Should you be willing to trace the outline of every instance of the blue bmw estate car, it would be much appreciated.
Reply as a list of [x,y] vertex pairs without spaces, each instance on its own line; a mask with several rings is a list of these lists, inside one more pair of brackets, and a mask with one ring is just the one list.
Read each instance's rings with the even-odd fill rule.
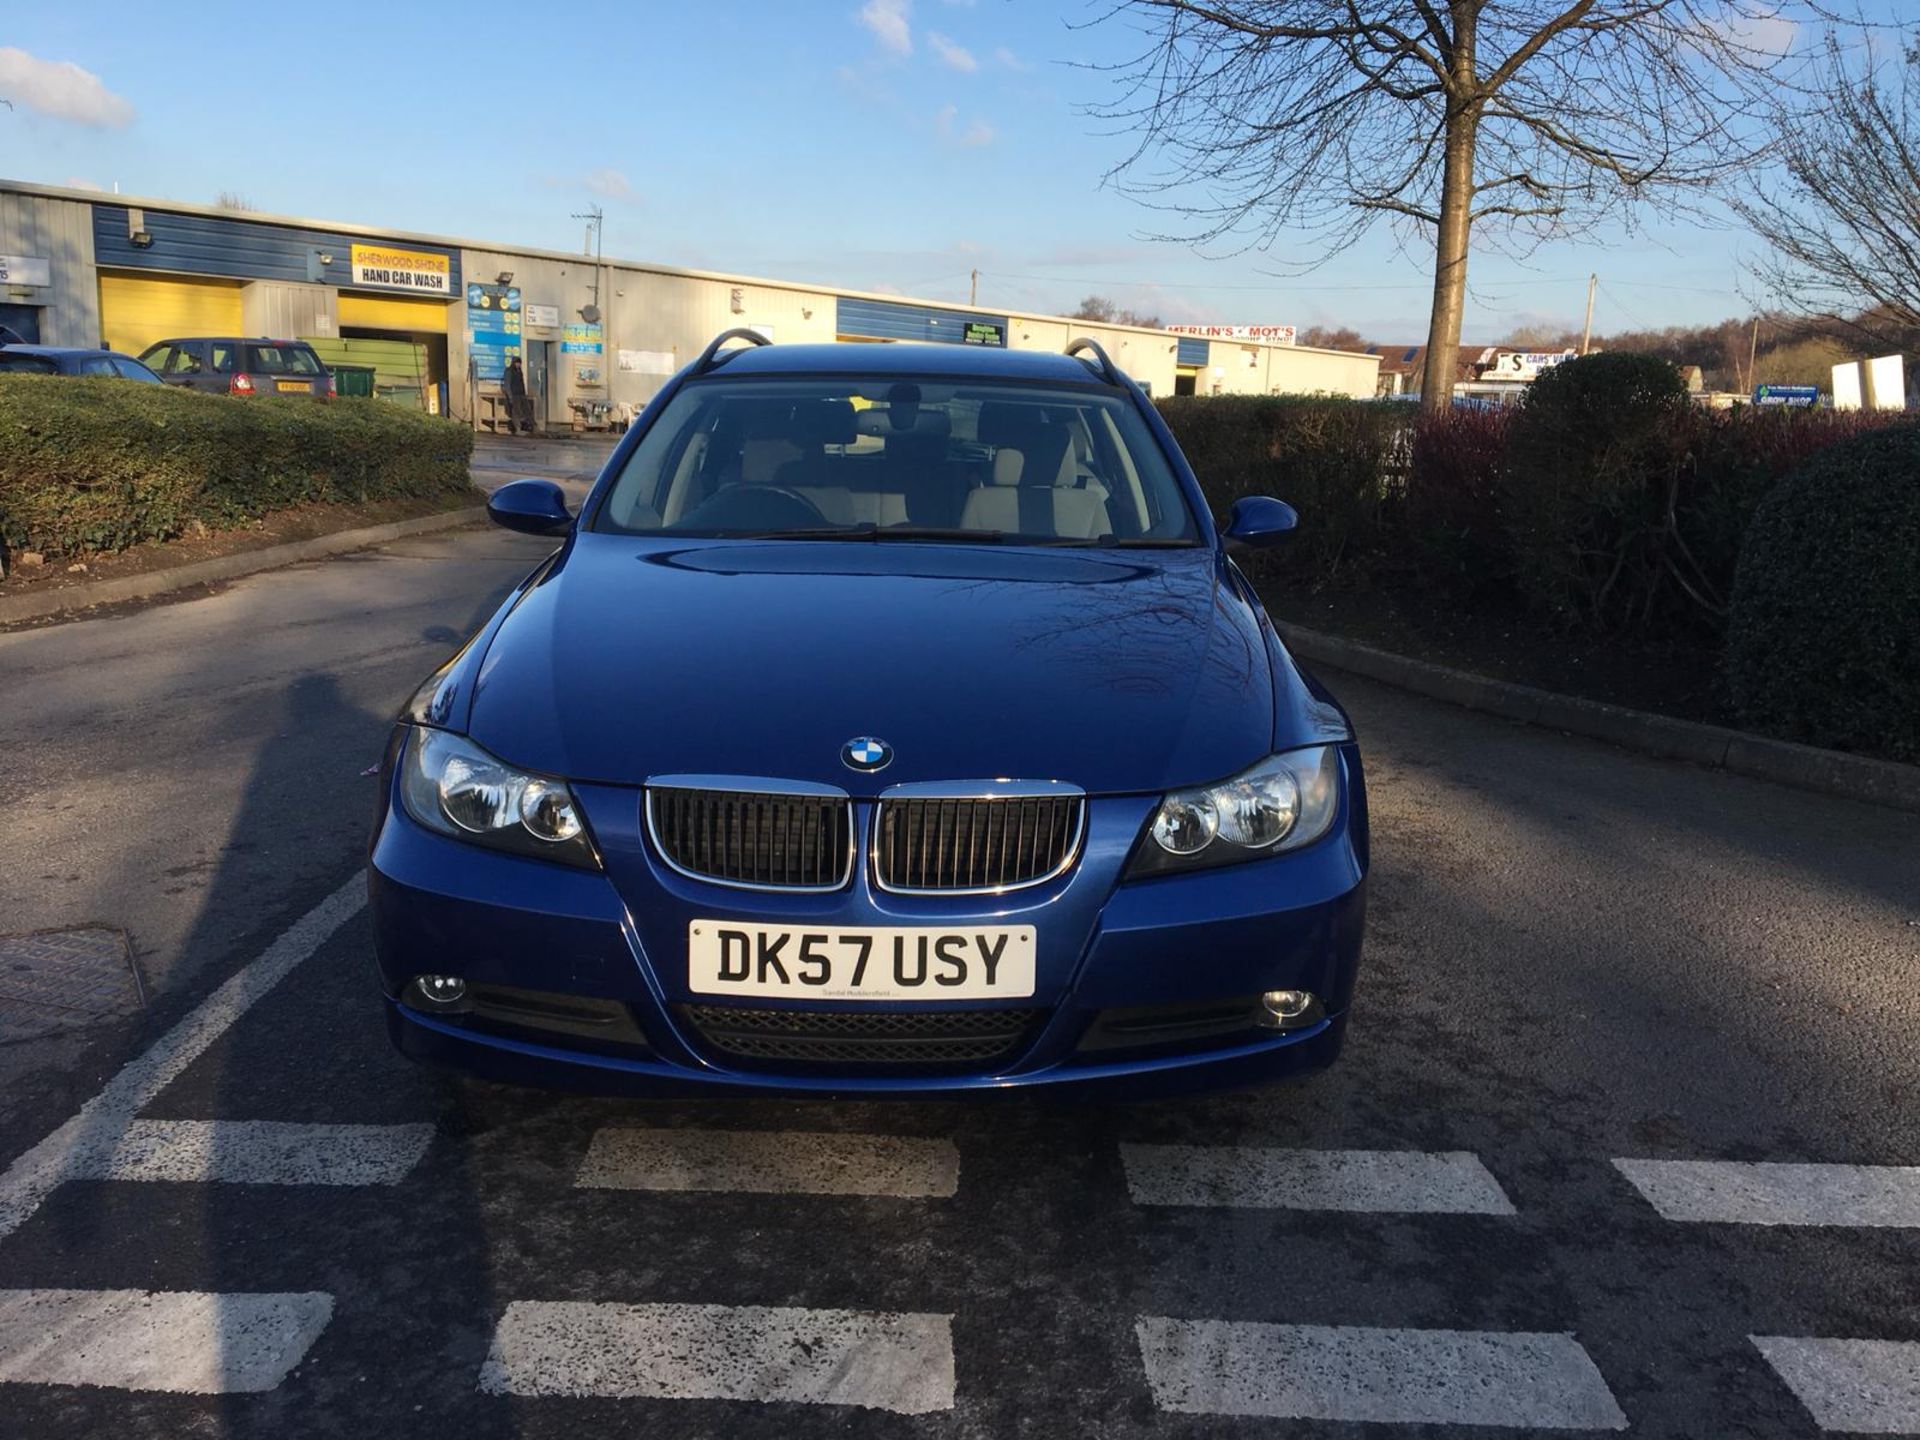
[[1242,499],[1221,533],[1172,436],[1147,397],[1086,340],[1064,355],[936,345],[770,345],[730,331],[664,387],[617,449],[576,517],[550,482],[519,480],[492,496],[493,519],[560,542],[468,644],[419,689],[392,734],[369,867],[376,950],[391,1035],[404,1054],[503,1081],[629,1094],[957,1094],[1048,1087],[1133,1096],[1260,1081],[1329,1064],[1340,1049],[1362,943],[1369,833],[1360,755],[1344,711],[1292,661],[1229,551],[1281,540],[1295,516],[1278,500]]

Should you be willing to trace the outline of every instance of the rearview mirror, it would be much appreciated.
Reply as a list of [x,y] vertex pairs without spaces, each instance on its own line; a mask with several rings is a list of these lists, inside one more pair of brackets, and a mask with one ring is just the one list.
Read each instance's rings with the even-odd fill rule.
[[565,534],[573,522],[562,489],[551,481],[539,478],[528,478],[507,483],[493,492],[487,502],[488,515],[493,522],[511,530],[538,535],[556,536]]
[[1277,544],[1293,532],[1298,524],[1298,515],[1294,508],[1285,502],[1265,496],[1249,496],[1236,501],[1232,508],[1224,538],[1230,546],[1238,548],[1263,548]]

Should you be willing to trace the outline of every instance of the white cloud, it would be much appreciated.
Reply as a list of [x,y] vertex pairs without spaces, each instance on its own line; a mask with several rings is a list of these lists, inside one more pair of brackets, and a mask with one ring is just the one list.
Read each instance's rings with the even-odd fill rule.
[[971,52],[948,37],[938,32],[929,32],[927,38],[929,44],[942,63],[955,70],[965,73],[972,73],[978,70],[978,62]]
[[126,126],[134,118],[133,104],[108,89],[98,76],[69,61],[46,60],[14,47],[0,47],[0,94],[16,105],[47,115],[85,125],[118,128]]
[[969,123],[964,130],[957,129],[958,111],[956,105],[948,104],[935,113],[934,122],[936,134],[963,148],[980,148],[992,143],[996,134],[992,126],[983,121],[975,120]]
[[630,200],[636,198],[636,194],[627,176],[619,170],[609,167],[602,167],[586,174],[581,182],[588,191],[601,196],[618,200]]
[[912,43],[908,17],[912,0],[867,0],[858,13],[858,22],[871,33],[883,48],[902,55],[912,53]]
[[1031,65],[1016,55],[1011,49],[1003,45],[995,48],[993,58],[996,63],[1010,70],[1023,71],[1031,69]]

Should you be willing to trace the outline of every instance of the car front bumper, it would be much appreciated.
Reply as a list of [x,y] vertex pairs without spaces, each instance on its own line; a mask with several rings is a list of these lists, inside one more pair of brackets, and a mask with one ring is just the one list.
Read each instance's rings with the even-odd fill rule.
[[[1330,1065],[1341,1046],[1361,948],[1367,856],[1364,795],[1357,753],[1346,746],[1347,788],[1339,821],[1326,837],[1292,854],[1221,868],[1122,883],[1127,858],[1155,802],[1149,796],[1093,799],[1080,863],[1056,884],[998,896],[899,897],[875,893],[859,875],[839,894],[791,896],[733,890],[674,874],[656,857],[639,821],[638,791],[576,785],[607,866],[603,874],[482,848],[426,831],[401,809],[390,783],[368,866],[376,951],[391,1037],[405,1055],[504,1082],[600,1093],[651,1096],[744,1094],[957,1096],[1040,1089],[1129,1098],[1255,1084]],[[854,925],[1033,924],[1046,955],[1034,997],[1009,1002],[1035,1017],[1015,1048],[986,1065],[864,1065],[744,1059],[713,1043],[691,1006],[721,1003],[687,991],[686,926],[691,916]],[[459,975],[473,991],[532,1008],[451,1015],[402,998],[418,974]],[[1257,995],[1281,988],[1313,992],[1320,1007],[1304,1027],[1279,1032],[1257,1023]],[[805,1013],[874,1011],[875,1002],[755,1003]],[[993,1009],[1002,1001],[966,1005],[911,1003],[886,1009],[932,1014]]]

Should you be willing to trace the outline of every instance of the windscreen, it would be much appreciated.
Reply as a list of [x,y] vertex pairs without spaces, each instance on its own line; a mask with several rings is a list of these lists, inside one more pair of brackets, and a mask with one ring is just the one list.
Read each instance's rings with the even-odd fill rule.
[[1193,517],[1163,451],[1126,394],[1103,387],[852,378],[753,380],[718,378],[690,383],[675,396],[629,458],[594,524],[601,531],[826,538],[843,533],[884,537],[1095,545],[1198,543]]
[[55,374],[59,372],[58,364],[48,357],[24,354],[10,354],[0,349],[0,372],[15,372]]

